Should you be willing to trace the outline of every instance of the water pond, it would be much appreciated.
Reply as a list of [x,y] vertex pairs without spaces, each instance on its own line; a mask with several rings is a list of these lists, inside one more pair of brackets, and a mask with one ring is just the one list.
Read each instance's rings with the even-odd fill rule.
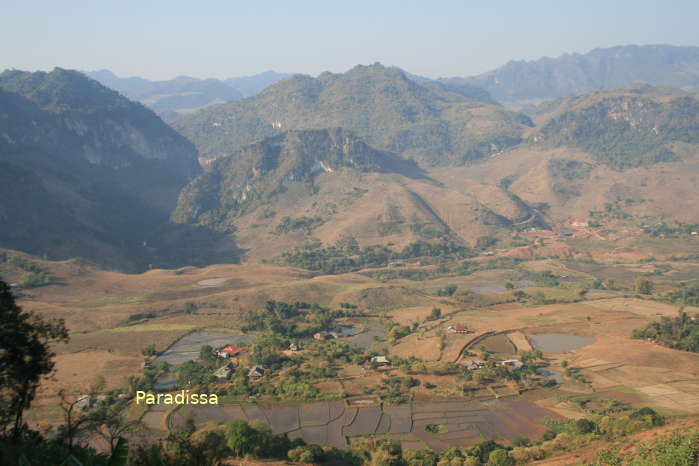
[[381,323],[376,320],[363,321],[366,331],[359,327],[345,326],[341,327],[341,333],[343,337],[346,336],[351,337],[347,339],[348,344],[356,347],[367,348],[371,346],[377,338],[382,339],[386,337],[386,333]]
[[216,286],[221,284],[225,282],[227,280],[224,278],[214,278],[212,279],[205,279],[198,282],[197,283],[198,285],[203,286]]
[[559,385],[563,385],[564,382],[562,374],[559,372],[551,369],[543,368],[537,368],[536,371],[538,374],[548,378],[555,381]]
[[[472,288],[472,290],[479,293],[502,292],[507,291],[506,286],[494,285],[485,285],[481,286]],[[524,288],[535,285],[535,281],[524,279],[517,282],[514,282],[515,288]]]
[[530,337],[530,341],[535,348],[546,353],[562,353],[587,346],[597,341],[593,338],[567,334],[555,334],[543,334]]
[[345,325],[340,327],[339,332],[340,337],[347,337],[356,335],[362,332],[361,328],[354,327],[352,326]]

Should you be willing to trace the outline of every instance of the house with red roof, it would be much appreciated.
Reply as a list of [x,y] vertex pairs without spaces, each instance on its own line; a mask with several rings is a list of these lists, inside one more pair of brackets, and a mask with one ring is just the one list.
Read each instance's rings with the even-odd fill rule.
[[232,358],[238,356],[246,348],[242,347],[233,345],[229,345],[218,351],[217,355],[222,358]]

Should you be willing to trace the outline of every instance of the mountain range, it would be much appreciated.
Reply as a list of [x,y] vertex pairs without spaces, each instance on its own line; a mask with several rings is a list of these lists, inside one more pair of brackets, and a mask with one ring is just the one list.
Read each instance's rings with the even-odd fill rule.
[[152,109],[162,118],[167,121],[177,119],[182,115],[210,105],[240,99],[254,95],[271,84],[290,75],[269,71],[250,76],[235,77],[222,80],[212,79],[202,79],[185,76],[181,76],[168,80],[153,81],[138,77],[120,78],[110,71],[104,69],[97,71],[85,72],[85,74],[110,88],[118,91],[130,99],[140,102]]
[[[695,182],[699,167],[699,102],[693,89],[641,84],[559,97],[538,105],[529,116],[506,109],[473,83],[423,79],[395,68],[375,64],[355,67],[345,73],[324,73],[316,78],[296,74],[271,85],[257,95],[199,110],[167,126],[153,111],[77,72],[58,68],[50,73],[9,71],[0,74],[0,221],[13,227],[0,229],[0,246],[53,258],[81,257],[124,270],[237,261],[243,253],[248,260],[271,260],[294,248],[333,244],[349,233],[361,244],[403,247],[417,240],[473,247],[481,237],[493,237],[506,244],[524,229],[561,226],[571,218],[591,218],[591,212],[606,212],[644,224],[676,221],[697,223]],[[148,86],[134,78],[127,85]],[[658,76],[673,75],[660,66]]]
[[[511,109],[532,113],[537,105],[544,101],[594,90],[610,89],[640,83],[671,86],[685,90],[699,90],[699,47],[655,44],[657,45],[632,45],[598,48],[586,53],[572,53],[553,58],[546,57],[535,60],[513,60],[498,68],[475,76],[447,77],[432,79],[403,71],[408,78],[424,86],[435,86],[435,81],[455,92],[477,100],[499,102]],[[103,84],[151,107],[164,119],[171,121],[204,106],[254,96],[267,87],[292,75],[270,71],[250,76],[228,78],[220,81],[213,79],[202,80],[183,76],[168,81],[150,81],[139,77],[119,78],[107,69],[85,73]],[[238,91],[232,93],[222,83]]]
[[[445,241],[473,246],[479,236],[506,237],[529,228],[563,225],[571,218],[589,218],[590,212],[621,205],[627,216],[647,221],[695,221],[699,211],[687,204],[699,165],[699,102],[694,95],[680,90],[645,85],[587,93],[555,100],[540,108],[531,121],[498,106],[428,89],[407,78],[401,71],[374,65],[355,68],[342,76],[296,77],[276,84],[254,98],[209,109],[175,123],[213,162],[182,191],[172,220],[234,234],[240,246],[249,251],[248,258],[268,258],[315,241],[329,246],[349,232],[361,244],[389,244],[404,246],[414,241]],[[451,147],[448,131],[400,153],[382,137],[401,125],[405,133],[422,130],[435,115],[455,115],[451,105],[473,111],[472,125],[487,129],[475,136],[477,142],[487,133],[488,124],[510,130],[512,144],[481,153],[467,162],[437,148]],[[432,109],[419,112],[411,123],[400,118],[407,108]],[[389,159],[421,162],[411,166],[384,162]],[[189,133],[191,120],[197,121],[202,133]],[[321,115],[325,122],[345,129],[322,129]],[[245,141],[246,132],[263,138],[254,142]],[[380,98],[389,88],[392,106]],[[216,157],[212,147],[231,151]],[[273,111],[289,120],[272,120]],[[453,120],[442,123],[448,128],[457,126]],[[494,122],[492,115],[511,116]],[[518,126],[502,124],[515,120]],[[473,143],[468,134],[462,140]],[[426,141],[413,135],[412,141]]]
[[317,78],[299,74],[278,82],[254,97],[208,108],[176,120],[172,125],[196,145],[203,159],[214,159],[232,152],[249,143],[290,130],[341,127],[353,131],[377,149],[389,151],[433,165],[470,162],[519,143],[522,130],[532,123],[527,116],[509,111],[497,104],[483,91],[474,92],[472,87],[447,86],[437,82],[419,84],[399,70],[376,63],[368,66],[357,66],[345,73],[323,73]]
[[543,58],[532,61],[511,61],[499,68],[476,76],[464,78],[442,78],[439,82],[450,83],[466,83],[481,87],[487,91],[498,101],[511,108],[532,110],[534,106],[546,100],[602,89],[610,89],[636,83],[671,86],[687,90],[699,90],[699,47],[662,45],[629,45],[595,49],[585,54],[573,53],[554,58]]

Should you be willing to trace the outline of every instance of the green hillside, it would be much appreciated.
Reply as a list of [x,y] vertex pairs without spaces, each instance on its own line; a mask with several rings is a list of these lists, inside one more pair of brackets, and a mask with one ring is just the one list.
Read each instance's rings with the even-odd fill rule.
[[474,93],[472,88],[446,86],[434,83],[422,85],[408,78],[402,71],[376,64],[368,66],[357,66],[344,74],[323,73],[317,78],[299,75],[280,81],[254,97],[202,110],[173,123],[174,127],[194,143],[203,157],[213,159],[229,154],[242,146],[285,131],[299,129],[347,128],[376,148],[389,151],[430,164],[464,164],[519,143],[522,130],[531,123],[527,117],[506,110],[498,105],[487,103],[483,92]]
[[396,173],[415,178],[421,177],[422,173],[413,162],[402,159],[392,154],[375,150],[349,131],[339,129],[290,131],[242,148],[229,156],[218,159],[209,165],[204,173],[185,187],[180,196],[173,218],[177,223],[199,223],[229,232],[234,230],[231,220],[253,209],[271,203],[276,196],[284,196],[291,186],[300,186],[311,196],[314,192],[315,177],[322,173],[333,173],[346,167],[362,172]]
[[591,93],[550,103],[542,108],[542,128],[531,138],[535,143],[546,146],[568,145],[578,147],[591,154],[595,160],[616,169],[627,169],[662,162],[676,161],[680,158],[673,150],[671,143],[699,143],[699,100],[688,95],[664,95],[653,88],[643,87],[634,89]]

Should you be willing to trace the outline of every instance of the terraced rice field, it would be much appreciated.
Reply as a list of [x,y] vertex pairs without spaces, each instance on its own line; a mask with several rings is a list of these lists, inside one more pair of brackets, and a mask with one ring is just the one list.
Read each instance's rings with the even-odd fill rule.
[[[387,406],[376,404],[368,406],[349,406],[343,401],[265,405],[246,404],[222,407],[201,406],[188,409],[197,424],[203,424],[209,421],[226,422],[235,419],[250,421],[258,419],[268,423],[276,434],[286,434],[291,438],[301,438],[308,443],[326,444],[341,448],[346,446],[353,438],[370,435],[376,435],[394,438],[398,436],[409,444],[424,444],[437,451],[442,451],[452,446],[472,445],[485,440],[510,441],[520,435],[535,437],[542,435],[546,430],[543,424],[547,419],[559,419],[560,416],[520,396],[483,401],[420,402],[409,405]],[[436,434],[424,429],[428,424],[441,424],[447,426],[447,432]],[[184,424],[184,413],[178,412],[171,417],[171,424],[175,426]]]

